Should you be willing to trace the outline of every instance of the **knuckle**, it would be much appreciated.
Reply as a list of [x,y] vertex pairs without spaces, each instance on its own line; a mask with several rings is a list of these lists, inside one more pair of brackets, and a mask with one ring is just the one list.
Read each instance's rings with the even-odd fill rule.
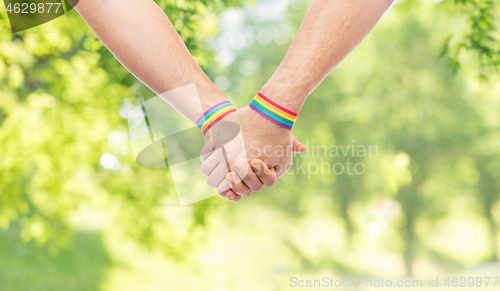
[[226,198],[226,197],[228,190],[224,190],[226,191],[218,191],[218,194],[223,197]]
[[240,196],[249,197],[251,195],[252,195],[253,192],[249,189],[245,189],[241,194],[239,192],[238,194],[242,195]]
[[238,183],[238,184],[232,186],[231,188],[234,192],[238,193],[238,194],[243,192],[244,190],[241,184],[242,183]]
[[256,192],[260,191],[263,187],[264,185],[262,183],[258,183],[253,185],[251,186],[253,187],[250,187],[251,190],[255,192]]
[[270,187],[274,185],[275,183],[274,179],[273,181],[266,181],[265,185],[266,187]]
[[251,194],[251,190],[246,187],[243,186],[243,183],[239,183],[235,185],[231,188],[235,193],[236,193],[242,196],[249,196]]

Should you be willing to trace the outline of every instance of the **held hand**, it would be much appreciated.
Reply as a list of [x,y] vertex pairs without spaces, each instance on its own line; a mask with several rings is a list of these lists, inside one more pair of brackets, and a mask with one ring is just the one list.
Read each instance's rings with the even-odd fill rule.
[[[244,139],[247,155],[247,159],[251,161],[258,159],[262,160],[269,168],[275,168],[278,179],[292,166],[292,152],[303,152],[306,148],[293,137],[291,130],[282,127],[268,120],[247,106],[240,109],[236,112],[230,115],[226,120],[239,124]],[[231,147],[230,150],[238,150]]]
[[[277,179],[274,168],[270,169],[260,160],[253,160],[250,164],[246,161],[241,160],[236,162],[236,164],[246,167],[246,169],[237,167],[237,173],[230,172],[226,176],[226,185],[231,188],[229,190],[217,189],[220,195],[232,201],[236,202],[240,200],[242,196],[249,196],[254,192],[260,191],[264,186],[268,187],[273,186]],[[244,177],[242,181],[240,177]]]
[[[212,139],[208,141],[202,152],[202,173],[208,177],[208,183],[212,188],[216,188],[221,195],[229,198],[233,197],[232,201],[237,201],[243,196],[249,196],[254,191],[260,190],[263,185],[270,186],[292,166],[292,152],[303,152],[306,148],[292,136],[291,130],[285,129],[266,119],[247,106],[228,116],[225,121],[233,122],[239,125],[243,138],[244,145],[236,142],[226,144],[224,155],[220,148],[214,151],[213,146],[221,137],[227,131],[223,125],[213,129],[214,135]],[[252,161],[252,167],[246,163],[246,169],[229,172],[226,162],[231,163],[235,169],[239,169],[240,159],[236,158],[244,146],[246,150],[247,161]],[[260,171],[260,166],[263,166],[264,170]],[[259,158],[262,162],[254,160]]]

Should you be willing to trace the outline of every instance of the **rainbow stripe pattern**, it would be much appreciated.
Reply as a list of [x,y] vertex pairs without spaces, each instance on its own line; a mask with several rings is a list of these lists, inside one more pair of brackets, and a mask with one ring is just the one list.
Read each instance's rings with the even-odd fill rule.
[[249,105],[254,110],[261,115],[271,121],[281,126],[291,130],[292,129],[298,115],[298,114],[291,111],[277,104],[263,95],[261,92],[258,92],[254,99],[253,99]]
[[210,128],[216,123],[231,113],[237,111],[236,107],[229,101],[225,101],[216,105],[205,112],[200,118],[197,123],[197,127],[201,130],[204,136]]

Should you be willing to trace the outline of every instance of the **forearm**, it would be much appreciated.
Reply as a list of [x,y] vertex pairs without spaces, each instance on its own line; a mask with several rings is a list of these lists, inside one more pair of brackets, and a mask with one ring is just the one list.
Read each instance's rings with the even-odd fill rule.
[[304,19],[298,32],[290,48],[282,62],[274,74],[261,90],[264,95],[281,105],[294,112],[299,112],[308,96],[341,61],[361,42],[372,29],[384,13],[392,5],[392,0],[315,0]]
[[204,111],[219,103],[228,100],[217,89],[194,60],[180,37],[164,12],[152,0],[86,0],[80,2],[75,8],[102,42],[125,67],[136,77],[157,94],[163,93],[190,84],[196,84],[199,98],[191,96],[180,96],[176,99],[184,100],[166,100],[194,123]]

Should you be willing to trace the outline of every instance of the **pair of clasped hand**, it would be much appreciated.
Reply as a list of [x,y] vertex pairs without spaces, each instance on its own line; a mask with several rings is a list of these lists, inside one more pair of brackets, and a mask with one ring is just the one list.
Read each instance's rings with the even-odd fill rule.
[[[248,196],[266,186],[271,186],[292,166],[292,152],[302,152],[306,149],[293,137],[291,129],[301,108],[309,95],[343,59],[347,57],[368,34],[394,1],[390,0],[314,0],[281,63],[262,89],[263,98],[255,97],[249,105],[238,110],[233,107],[231,113],[207,121],[219,121],[209,126],[209,132],[203,131],[207,143],[202,152],[202,173],[207,176],[210,187],[217,189],[218,193],[232,201],[239,201],[242,196]],[[86,21],[102,42],[129,71],[156,93],[161,94],[189,84],[197,84],[198,100],[172,97],[167,102],[193,123],[200,116],[195,103],[201,101],[202,108],[217,102],[228,103],[226,99],[210,80],[194,59],[170,20],[154,1],[138,0],[82,0],[75,8]],[[200,129],[203,125],[200,118],[197,125]]]
[[292,134],[291,130],[280,126],[263,117],[248,105],[230,114],[210,128],[205,135],[206,144],[202,151],[201,156],[202,163],[201,171],[207,178],[208,185],[212,188],[216,189],[219,194],[231,201],[238,201],[243,197],[249,196],[254,192],[261,190],[263,186],[270,187],[289,170],[292,165],[292,154],[304,152],[305,148]]

